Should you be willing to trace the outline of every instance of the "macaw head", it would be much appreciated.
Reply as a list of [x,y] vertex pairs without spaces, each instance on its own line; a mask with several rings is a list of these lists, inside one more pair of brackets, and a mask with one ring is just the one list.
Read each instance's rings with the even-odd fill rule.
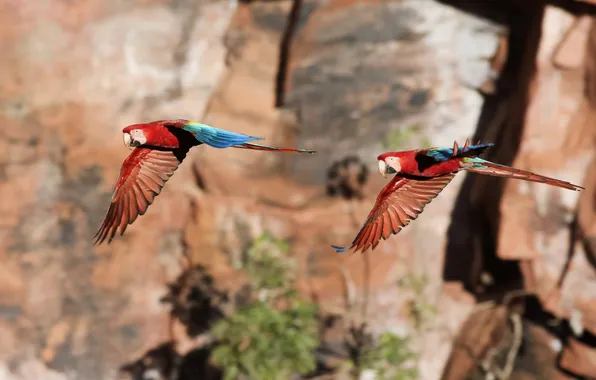
[[[177,120],[162,120],[141,124],[133,124],[123,128],[123,139],[125,146],[131,149],[145,145],[173,149],[179,147],[179,142],[178,137],[184,133],[181,128],[190,122],[187,120],[179,119]],[[194,136],[191,141],[195,141]]]
[[148,127],[150,127],[150,124],[134,124],[128,126],[123,129],[123,139],[125,146],[131,150],[137,147],[142,145],[147,144],[148,139],[149,135]]
[[381,175],[386,178],[388,174],[395,174],[400,172],[402,168],[401,160],[398,152],[392,152],[388,153],[385,153],[378,156],[378,168]]

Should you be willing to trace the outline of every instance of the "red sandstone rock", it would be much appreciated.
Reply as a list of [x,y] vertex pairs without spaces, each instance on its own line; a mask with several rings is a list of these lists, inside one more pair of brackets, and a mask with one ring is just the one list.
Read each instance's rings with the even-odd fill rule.
[[[500,274],[489,272],[506,259],[526,259],[522,277],[544,298],[555,286],[565,265],[570,220],[579,199],[583,243],[592,244],[594,178],[585,174],[594,142],[587,134],[593,126],[589,98],[584,100],[584,76],[592,55],[581,46],[591,41],[585,21],[574,25],[572,15],[549,8],[544,23],[539,10],[522,18],[533,29],[511,91],[499,89],[496,79],[513,47],[504,42],[503,28],[440,3],[356,1],[304,2],[290,54],[284,110],[274,108],[279,45],[291,5],[289,1],[240,4],[228,29],[233,10],[224,2],[211,3],[150,1],[88,1],[81,3],[47,0],[35,5],[13,0],[0,13],[4,33],[0,33],[0,151],[7,153],[0,164],[0,342],[0,361],[16,366],[0,366],[0,376],[18,380],[34,378],[62,379],[69,370],[84,379],[107,378],[116,368],[171,338],[167,307],[158,301],[185,264],[185,256],[208,266],[217,283],[235,292],[246,280],[232,265],[252,238],[267,230],[290,240],[297,265],[298,288],[304,295],[316,295],[325,309],[359,318],[364,303],[372,331],[411,330],[408,310],[413,290],[397,288],[396,281],[410,274],[429,276],[422,297],[439,310],[428,331],[419,337],[422,379],[459,378],[475,365],[457,347],[449,355],[454,341],[473,344],[481,354],[503,323],[501,308],[466,320],[472,307],[471,290],[493,291],[487,277],[506,290],[523,282],[506,269]],[[382,150],[447,145],[473,135],[484,102],[476,89],[501,97],[502,108],[479,125],[483,139],[497,141],[495,158],[515,157],[513,165],[586,185],[583,195],[508,180],[503,198],[493,207],[489,204],[503,180],[481,179],[471,183],[461,173],[412,225],[365,255],[336,255],[328,245],[350,242],[385,182],[375,171],[363,189],[364,200],[348,202],[325,197],[325,173],[332,161],[354,153],[374,169],[376,155]],[[200,148],[192,152],[148,212],[109,247],[91,248],[91,238],[106,210],[112,186],[127,150],[121,145],[120,129],[128,123],[177,117],[201,120],[219,127],[265,137],[268,143],[318,149],[317,156],[278,155],[247,151]],[[581,312],[583,327],[594,332],[593,271],[580,247],[562,287],[545,306],[557,316],[570,319],[573,307]],[[544,348],[552,337],[532,327],[529,342],[549,379],[558,378],[552,353]],[[486,258],[477,225],[488,225],[501,214],[495,262]],[[569,367],[592,356],[591,349],[575,345],[563,354]],[[472,188],[463,219],[454,212],[463,181]],[[514,133],[523,124],[525,128],[519,153],[512,155]],[[190,344],[178,324],[172,330],[183,348]],[[516,379],[538,373],[535,365]],[[354,301],[354,309],[347,313],[344,300]],[[457,248],[460,242],[471,242],[473,249]],[[530,96],[528,113],[521,105]],[[530,67],[538,60],[536,78]],[[539,41],[538,58],[531,56]],[[551,58],[566,71],[554,67]]]

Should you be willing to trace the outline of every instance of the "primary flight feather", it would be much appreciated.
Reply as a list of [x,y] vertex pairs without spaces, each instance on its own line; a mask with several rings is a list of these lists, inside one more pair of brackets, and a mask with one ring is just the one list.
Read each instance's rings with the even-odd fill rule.
[[[388,152],[378,156],[378,171],[385,177],[389,174],[396,174],[392,180],[383,188],[377,198],[376,202],[350,247],[355,252],[359,250],[363,253],[370,248],[374,250],[381,238],[385,240],[405,227],[421,213],[426,205],[432,201],[449,183],[458,172],[464,170],[471,172],[495,176],[515,178],[535,182],[539,182],[554,186],[577,191],[584,188],[570,183],[487,161],[477,157],[494,143],[470,145],[467,139],[464,147],[460,149],[455,141],[453,148],[434,148],[396,152]],[[345,252],[346,247],[332,246],[339,253]]]
[[237,148],[281,152],[314,153],[312,150],[280,148],[250,143],[261,138],[223,130],[187,120],[162,120],[144,124],[129,125],[123,129],[124,144],[133,151],[123,162],[108,211],[100,228],[94,237],[96,244],[101,244],[106,238],[108,243],[112,240],[117,231],[122,235],[129,224],[133,223],[139,215],[143,215],[182,161],[192,147],[204,144],[217,148]]

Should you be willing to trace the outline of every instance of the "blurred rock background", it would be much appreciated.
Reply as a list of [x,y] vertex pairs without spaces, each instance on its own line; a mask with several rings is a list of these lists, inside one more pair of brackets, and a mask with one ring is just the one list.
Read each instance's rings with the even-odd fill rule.
[[[395,378],[446,379],[549,379],[596,378],[596,128],[593,123],[596,106],[596,2],[575,0],[490,1],[424,0],[293,0],[236,2],[219,0],[0,0],[0,261],[0,379],[220,379],[222,374],[210,352],[223,340],[212,327],[258,299],[267,298],[251,272],[255,242],[268,235],[287,243],[292,264],[285,274],[304,301],[317,305],[318,340],[312,353],[317,365],[304,378],[370,378],[374,373],[361,354],[384,342],[395,349],[405,338],[419,373],[399,372]],[[536,184],[460,174],[410,227],[366,255],[337,256],[328,244],[346,244],[354,236],[385,181],[374,172],[379,152],[451,144],[469,137],[497,143],[487,158],[585,186],[581,194]],[[193,119],[225,129],[261,136],[271,143],[317,149],[317,155],[298,156],[202,147],[193,151],[146,214],[109,246],[92,247],[92,238],[105,213],[120,166],[128,151],[121,145],[121,129],[128,124],[173,118]],[[403,364],[410,354],[392,360]]]

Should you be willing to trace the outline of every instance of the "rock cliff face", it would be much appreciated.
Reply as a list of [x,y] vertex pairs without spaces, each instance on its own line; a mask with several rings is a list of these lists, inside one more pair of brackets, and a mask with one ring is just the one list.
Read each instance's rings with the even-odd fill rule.
[[[484,378],[482,361],[492,373],[515,372],[516,378],[563,378],[567,376],[596,376],[593,360],[596,329],[594,265],[596,252],[596,171],[594,114],[596,37],[590,1],[529,2],[470,8],[469,2],[420,0],[370,1],[259,1],[238,3],[219,1],[76,1],[44,0],[33,3],[4,0],[0,41],[0,126],[0,215],[0,379],[114,379],[121,364],[132,374],[144,352],[171,351],[170,339],[183,356],[195,343],[196,336],[171,325],[168,305],[159,301],[189,262],[205,265],[218,284],[234,292],[245,283],[235,268],[251,240],[266,231],[292,242],[299,290],[319,301],[323,309],[367,322],[374,332],[415,330],[411,299],[433,305],[438,311],[415,336],[422,379]],[[353,237],[385,182],[374,171],[379,152],[451,144],[469,137],[497,143],[487,158],[581,184],[587,190],[576,193],[533,184],[460,174],[412,225],[367,255],[338,256],[328,244],[345,244]],[[316,155],[301,156],[201,147],[192,152],[144,216],[109,246],[94,248],[91,239],[103,218],[121,162],[129,152],[121,145],[120,129],[128,124],[167,118],[185,118],[265,138],[270,144],[297,145],[318,150]],[[352,155],[372,171],[351,200],[327,194],[328,168]],[[414,276],[428,278],[423,289],[397,287],[398,280]],[[202,351],[192,360],[205,362]]]
[[189,165],[172,179],[171,191],[142,219],[140,227],[109,247],[93,248],[91,239],[103,218],[121,162],[128,153],[121,143],[121,127],[137,121],[176,117],[200,119],[226,65],[223,38],[236,7],[228,2],[164,1],[99,1],[71,2],[46,0],[40,2],[3,1],[1,15],[5,27],[0,35],[2,49],[0,83],[1,152],[0,211],[2,218],[0,245],[0,335],[3,378],[34,379],[66,378],[91,379],[115,378],[118,366],[168,338],[167,311],[159,302],[165,282],[178,276],[183,244],[181,230],[190,211],[186,186],[194,184]]

